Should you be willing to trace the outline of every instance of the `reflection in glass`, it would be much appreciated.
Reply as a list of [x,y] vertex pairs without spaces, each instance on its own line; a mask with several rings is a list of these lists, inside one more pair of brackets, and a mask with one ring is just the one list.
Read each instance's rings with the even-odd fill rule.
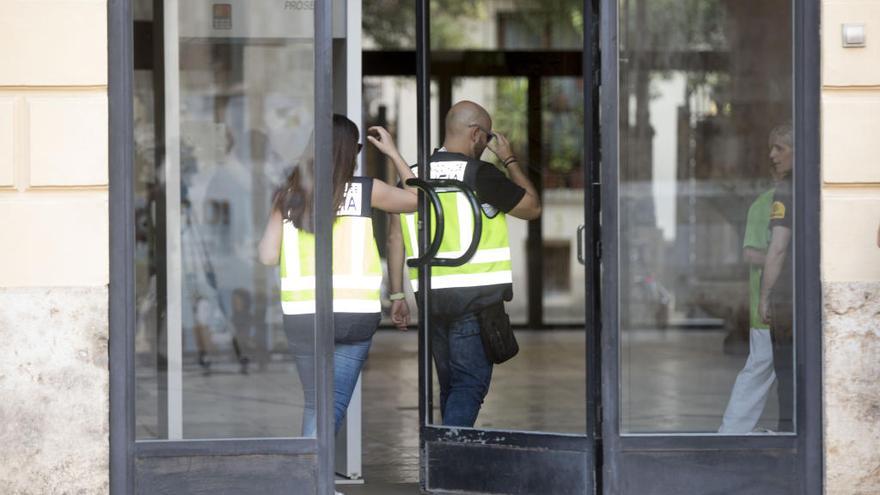
[[790,419],[792,411],[791,348],[755,314],[762,290],[780,307],[774,313],[780,318],[784,301],[790,309],[792,296],[783,289],[792,279],[790,246],[783,247],[778,267],[781,274],[775,288],[761,281],[775,235],[770,209],[787,183],[774,147],[781,143],[791,147],[791,137],[780,139],[774,128],[792,120],[791,4],[780,0],[669,2],[658,0],[620,0],[619,5],[619,140],[620,296],[622,432],[627,433],[750,433],[766,430],[793,431]]
[[278,269],[257,263],[256,246],[269,213],[271,197],[293,165],[310,159],[314,150],[308,145],[313,129],[314,73],[313,44],[306,26],[312,26],[311,12],[290,12],[280,16],[265,4],[254,4],[248,12],[249,25],[236,25],[236,38],[202,10],[179,7],[178,33],[165,32],[165,53],[155,53],[149,67],[136,71],[135,82],[137,240],[136,271],[138,309],[136,346],[137,432],[138,439],[264,437],[299,436],[304,401],[301,381],[288,353],[281,317]]
[[[431,48],[435,50],[495,50],[499,49],[526,50],[556,49],[561,50],[580,50],[582,46],[583,21],[581,13],[583,6],[582,0],[554,0],[539,2],[532,0],[432,0],[431,5]],[[389,2],[364,2],[363,11],[364,35],[378,46],[389,49],[415,49],[415,4],[411,2]]]

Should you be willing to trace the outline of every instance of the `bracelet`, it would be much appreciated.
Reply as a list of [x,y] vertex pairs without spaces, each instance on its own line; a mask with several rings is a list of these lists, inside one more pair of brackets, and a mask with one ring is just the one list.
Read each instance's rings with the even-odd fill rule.
[[402,292],[397,292],[389,295],[389,300],[393,301],[406,299],[405,298],[405,294]]
[[518,161],[517,157],[514,155],[512,155],[503,161],[503,166],[507,167],[511,164]]

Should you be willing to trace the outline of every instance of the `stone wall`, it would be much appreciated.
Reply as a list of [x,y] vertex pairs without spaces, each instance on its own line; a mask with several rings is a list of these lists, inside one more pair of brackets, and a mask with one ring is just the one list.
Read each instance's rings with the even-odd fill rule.
[[21,288],[17,289],[0,289],[0,342],[9,350],[0,362],[0,442],[0,492],[6,495],[17,494],[106,493],[109,488],[109,459],[107,450],[109,441],[108,323],[107,292],[105,288],[78,289],[60,288],[43,289]]
[[[876,245],[880,211],[880,86],[880,2],[857,0],[824,0],[822,7],[822,52],[823,74],[822,113],[822,167],[823,187],[822,210],[822,268],[824,305],[824,396],[826,493],[830,495],[880,494],[880,248]],[[842,48],[841,31],[843,23],[865,23],[867,46],[863,48]]]
[[880,391],[880,283],[833,282],[824,284],[824,321],[826,366],[824,370],[826,411],[825,423],[827,460],[826,479],[827,494],[867,495],[880,492]]

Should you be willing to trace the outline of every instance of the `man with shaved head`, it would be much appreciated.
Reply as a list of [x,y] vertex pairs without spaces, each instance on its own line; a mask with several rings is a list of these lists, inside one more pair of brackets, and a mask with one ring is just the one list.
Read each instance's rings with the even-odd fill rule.
[[[431,179],[455,179],[463,182],[475,192],[481,204],[482,234],[477,251],[467,263],[458,267],[433,267],[431,274],[431,345],[440,388],[442,423],[448,426],[472,427],[489,388],[494,362],[500,362],[489,348],[488,356],[481,337],[481,327],[510,327],[502,302],[512,300],[511,260],[506,215],[528,220],[538,218],[541,213],[541,203],[537,192],[504,135],[492,129],[492,121],[486,109],[471,101],[460,101],[451,108],[445,118],[445,136],[443,146],[434,152],[429,162]],[[409,324],[409,309],[402,293],[404,252],[409,259],[418,257],[417,229],[418,221],[415,215],[392,215],[388,235],[388,265],[392,306],[392,321],[402,330]],[[438,258],[458,258],[466,251],[473,237],[473,214],[463,194],[454,190],[438,190],[446,222]],[[480,158],[487,148],[498,158],[504,171]],[[418,291],[418,271],[411,268],[410,277],[414,290]]]

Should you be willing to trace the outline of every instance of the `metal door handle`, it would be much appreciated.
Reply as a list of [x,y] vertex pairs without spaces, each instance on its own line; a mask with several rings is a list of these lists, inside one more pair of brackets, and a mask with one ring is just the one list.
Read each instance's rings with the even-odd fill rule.
[[435,258],[429,262],[431,266],[457,267],[467,263],[473,256],[477,250],[481,241],[482,229],[482,212],[481,207],[475,193],[468,185],[461,181],[452,179],[438,179],[429,181],[430,185],[434,187],[441,187],[452,188],[460,190],[467,198],[473,214],[473,236],[467,250],[459,258]]
[[581,265],[585,265],[585,261],[583,253],[583,234],[585,227],[583,224],[578,226],[577,231],[577,259]]
[[[451,179],[438,179],[425,181],[417,178],[407,179],[406,184],[424,191],[428,196],[435,211],[435,219],[437,224],[430,248],[424,255],[418,258],[407,260],[407,265],[412,268],[424,265],[454,267],[463,265],[471,259],[479,246],[482,233],[482,213],[480,205],[473,190],[462,181]],[[458,258],[435,258],[439,251],[445,229],[445,219],[439,196],[435,189],[438,187],[453,188],[461,191],[467,197],[474,219],[473,224],[474,230],[470,245],[466,251]]]
[[406,179],[406,184],[421,190],[427,195],[434,209],[437,223],[435,231],[434,237],[428,250],[419,258],[407,260],[407,267],[416,268],[429,263],[439,251],[444,233],[444,226],[445,226],[442,206],[439,197],[430,182],[415,178]]

